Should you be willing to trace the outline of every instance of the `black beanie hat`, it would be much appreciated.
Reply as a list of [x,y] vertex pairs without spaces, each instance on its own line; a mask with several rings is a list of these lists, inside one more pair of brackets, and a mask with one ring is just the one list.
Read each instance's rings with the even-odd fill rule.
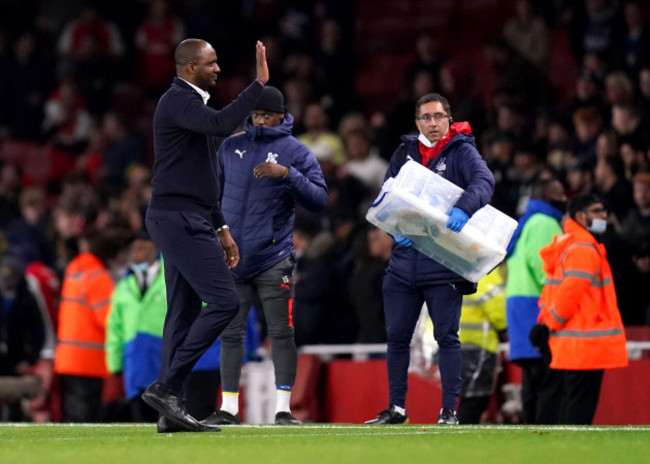
[[277,88],[266,85],[262,91],[261,95],[253,109],[282,114],[285,113],[283,94]]

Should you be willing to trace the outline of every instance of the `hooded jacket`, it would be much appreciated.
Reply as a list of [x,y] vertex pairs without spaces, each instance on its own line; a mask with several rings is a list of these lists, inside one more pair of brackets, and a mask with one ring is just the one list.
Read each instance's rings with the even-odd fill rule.
[[530,330],[536,324],[539,313],[538,301],[545,283],[545,277],[539,252],[542,247],[551,243],[554,236],[563,233],[559,223],[562,213],[547,202],[533,198],[528,201],[525,214],[519,221],[519,225],[509,247],[512,253],[507,257],[508,275],[506,286],[506,310],[508,325],[508,335],[510,348],[509,359],[515,361],[522,359],[535,359],[541,357],[539,353],[532,345],[529,339]]
[[[287,112],[281,124],[272,128],[253,125],[249,119],[245,122],[244,131],[227,138],[219,148],[218,159],[220,178],[222,189],[221,209],[239,250],[240,262],[233,271],[236,278],[249,278],[271,267],[289,255],[295,255],[292,241],[296,203],[311,211],[320,211],[325,207],[328,195],[327,187],[317,160],[308,148],[291,135],[293,124],[293,116]],[[288,174],[282,178],[255,178],[253,174],[254,166],[267,161],[274,162],[289,168]]]
[[614,284],[604,245],[600,244],[586,229],[572,219],[567,219],[563,235],[555,236],[553,242],[540,250],[546,281],[540,300],[540,312],[538,321],[548,326],[551,332],[549,342],[552,355],[551,369],[592,370],[623,367],[628,364],[625,333],[618,308]]
[[[461,209],[471,217],[475,212],[489,202],[494,190],[494,178],[478,151],[473,137],[469,131],[469,125],[464,125],[467,129],[455,134],[429,163],[426,167],[462,188],[464,192],[454,206]],[[406,283],[412,284],[463,283],[465,293],[474,293],[476,286],[441,264],[427,257],[413,248],[394,245],[387,271]],[[404,135],[402,139],[403,143],[392,156],[385,178],[394,177],[398,174],[404,160],[409,158],[421,163],[417,136]]]

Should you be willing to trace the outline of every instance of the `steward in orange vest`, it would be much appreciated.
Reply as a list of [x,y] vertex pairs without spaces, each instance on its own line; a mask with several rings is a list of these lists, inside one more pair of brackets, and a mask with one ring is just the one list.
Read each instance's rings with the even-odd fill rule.
[[115,283],[108,270],[101,260],[91,253],[86,251],[73,259],[66,269],[62,290],[59,317],[58,342],[55,359],[56,373],[92,377],[106,377],[106,372],[104,347],[106,322],[110,305],[110,299]]
[[547,405],[560,404],[559,423],[591,423],[596,409],[604,369],[628,366],[626,339],[618,307],[611,270],[606,257],[605,247],[597,241],[593,234],[597,235],[605,231],[607,213],[601,200],[595,195],[576,195],[569,204],[570,218],[566,221],[563,235],[555,236],[552,243],[540,250],[546,281],[539,303],[541,309],[538,321],[550,328],[549,343],[552,359],[550,368],[562,371],[561,384],[557,386],[557,397],[548,400]]
[[115,284],[114,277],[111,273],[111,267],[117,265],[122,261],[126,264],[126,248],[128,241],[124,232],[112,230],[98,232],[93,232],[87,238],[87,251],[82,253],[72,260],[66,269],[62,287],[59,315],[58,338],[54,366],[55,372],[62,375],[62,406],[63,420],[67,422],[88,422],[98,420],[98,413],[100,409],[103,379],[109,375],[105,363],[105,333],[111,297]]

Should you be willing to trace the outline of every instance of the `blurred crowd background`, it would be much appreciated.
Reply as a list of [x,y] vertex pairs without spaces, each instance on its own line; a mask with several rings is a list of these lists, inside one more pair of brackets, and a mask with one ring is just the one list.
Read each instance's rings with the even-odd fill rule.
[[[516,219],[523,213],[534,182],[542,175],[558,176],[569,195],[594,191],[603,194],[610,212],[608,230],[603,238],[613,271],[621,312],[625,325],[650,325],[650,49],[649,6],[647,1],[583,0],[339,0],[307,2],[286,0],[246,0],[239,2],[202,0],[0,0],[0,198],[2,329],[44,332],[26,338],[36,342],[17,353],[0,344],[0,375],[17,375],[53,353],[60,283],[66,266],[79,252],[79,240],[91,232],[121,237],[141,231],[149,195],[153,161],[152,116],[158,99],[174,77],[173,50],[181,39],[194,36],[208,41],[215,47],[222,72],[209,105],[221,109],[254,79],[255,40],[265,43],[272,84],[284,91],[287,109],[294,117],[294,135],[310,147],[321,164],[330,192],[327,209],[319,215],[298,211],[294,241],[298,255],[294,307],[297,344],[385,342],[381,285],[393,238],[367,224],[364,215],[381,186],[388,162],[402,135],[414,132],[414,102],[425,93],[439,92],[450,100],[454,120],[470,122],[480,151],[497,180],[492,205]],[[20,321],[4,317],[20,298],[35,299],[40,310],[21,312]],[[110,262],[116,280],[128,267],[128,253]]]

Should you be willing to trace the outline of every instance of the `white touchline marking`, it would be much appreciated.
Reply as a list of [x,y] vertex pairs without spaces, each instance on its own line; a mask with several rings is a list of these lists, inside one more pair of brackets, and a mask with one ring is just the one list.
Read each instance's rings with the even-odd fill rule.
[[[429,424],[390,425],[375,426],[350,424],[305,424],[293,426],[279,426],[272,424],[242,424],[220,426],[224,429],[264,429],[281,431],[286,429],[295,430],[305,429],[310,430],[325,430],[329,429],[346,430],[366,430],[368,435],[375,435],[384,434],[380,431],[390,431],[392,435],[398,431],[402,434],[429,433],[456,433],[460,431],[466,433],[485,430],[494,431],[576,431],[595,432],[618,431],[633,431],[650,432],[650,426],[570,426],[566,425],[550,426],[496,425],[497,424],[479,425],[444,426]],[[155,429],[156,424],[152,423],[0,423],[0,430],[4,427],[26,428],[53,427],[68,428],[72,427],[87,428],[130,428],[148,428]],[[315,436],[310,434],[301,436]]]

